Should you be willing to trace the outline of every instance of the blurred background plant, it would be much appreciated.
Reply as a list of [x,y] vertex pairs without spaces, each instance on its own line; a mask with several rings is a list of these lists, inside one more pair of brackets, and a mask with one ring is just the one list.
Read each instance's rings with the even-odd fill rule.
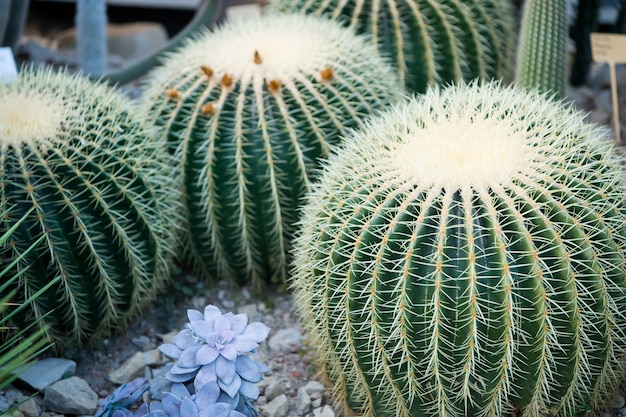
[[0,46],[11,47],[15,54],[28,14],[30,0],[0,0]]
[[[571,29],[571,36],[575,45],[575,51],[569,81],[574,86],[579,86],[583,84],[587,81],[592,61],[590,33],[601,30],[606,32],[621,33],[626,33],[626,0],[579,0],[574,6],[574,23]],[[600,14],[602,6],[615,9],[617,16],[613,23],[601,29]]]
[[77,4],[75,22],[77,30],[77,53],[79,65],[82,70],[97,77],[101,76],[106,72],[107,64],[107,23],[106,0],[78,0]]

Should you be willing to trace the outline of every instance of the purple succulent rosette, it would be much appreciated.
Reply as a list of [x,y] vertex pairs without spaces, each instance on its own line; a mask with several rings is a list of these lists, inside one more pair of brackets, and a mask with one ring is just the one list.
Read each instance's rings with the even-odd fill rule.
[[138,410],[134,417],[246,417],[245,415],[233,409],[230,404],[219,402],[220,397],[222,393],[216,382],[204,384],[196,393],[191,394],[184,384],[180,383],[174,383],[170,392],[164,394],[161,402],[156,402],[149,405],[144,405]]
[[107,397],[99,401],[99,407],[93,417],[133,417],[135,414],[128,410],[127,407],[136,402],[149,388],[149,383],[147,379],[143,378],[138,378],[120,386]]
[[173,343],[161,345],[159,349],[166,355],[177,360],[165,377],[175,383],[189,382],[193,379],[197,393],[206,384],[213,381],[230,397],[233,404],[237,404],[239,395],[251,400],[257,399],[259,393],[256,383],[262,379],[262,373],[269,371],[266,366],[243,355],[255,351],[259,344],[267,338],[270,328],[259,322],[248,324],[247,314],[223,314],[216,306],[210,305],[205,308],[204,313],[191,309],[187,312],[190,323],[174,337]]

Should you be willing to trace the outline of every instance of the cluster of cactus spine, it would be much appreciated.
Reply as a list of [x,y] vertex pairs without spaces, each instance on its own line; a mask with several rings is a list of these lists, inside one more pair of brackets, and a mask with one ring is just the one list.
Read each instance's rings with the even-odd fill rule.
[[266,282],[274,278],[280,282],[286,279],[287,255],[300,201],[315,175],[320,159],[325,158],[344,132],[360,125],[362,118],[399,98],[403,90],[389,63],[380,57],[375,47],[332,20],[299,15],[270,15],[243,23],[235,23],[198,35],[151,73],[151,79],[142,100],[155,126],[166,139],[179,167],[186,208],[189,247],[185,249],[195,270],[206,276],[225,278],[239,282]]
[[[60,281],[33,302],[32,316],[39,317],[47,315],[44,320],[59,345],[88,342],[120,326],[148,305],[169,278],[169,261],[173,252],[174,229],[178,215],[174,182],[168,171],[172,165],[163,146],[157,143],[132,106],[124,97],[101,83],[94,83],[82,76],[52,70],[24,68],[15,82],[0,87],[0,203],[13,208],[2,215],[7,225],[26,215],[24,220],[2,247],[3,260],[22,257],[16,268],[21,274],[19,293],[26,297],[36,292],[55,277],[60,276]],[[27,252],[28,246],[38,239],[42,240],[34,249]]]
[[456,0],[434,1],[401,0],[397,1],[379,0],[348,0],[340,1],[318,0],[273,0],[269,5],[271,10],[286,12],[299,12],[321,16],[329,16],[355,28],[358,33],[368,34],[381,53],[390,56],[401,80],[409,91],[423,93],[429,85],[450,83],[462,80],[483,79],[511,79],[515,42],[513,10],[508,0],[476,0],[466,1]]
[[294,247],[293,287],[297,306],[325,374],[345,415],[382,416],[506,416],[580,415],[598,406],[623,382],[626,360],[626,204],[623,169],[602,128],[583,122],[583,116],[539,93],[492,83],[485,85],[461,85],[408,100],[370,121],[365,128],[350,135],[339,153],[332,155],[306,201]]

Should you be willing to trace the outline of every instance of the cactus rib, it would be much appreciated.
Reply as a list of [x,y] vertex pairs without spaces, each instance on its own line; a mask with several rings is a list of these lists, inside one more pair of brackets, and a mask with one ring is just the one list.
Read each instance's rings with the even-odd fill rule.
[[526,416],[557,415],[572,416],[598,408],[623,381],[625,349],[626,258],[622,249],[626,243],[623,169],[607,138],[607,131],[584,122],[582,115],[541,93],[495,83],[473,84],[428,91],[424,97],[406,99],[346,138],[340,151],[332,155],[306,199],[294,248],[292,284],[299,313],[327,380],[333,387],[333,397],[347,415],[384,416],[504,416],[515,410]]
[[375,48],[331,20],[294,15],[290,16],[268,16],[242,24],[227,25],[214,32],[207,32],[192,40],[153,74],[144,102],[158,130],[169,142],[171,152],[179,162],[187,216],[187,246],[185,250],[195,270],[204,276],[260,284],[274,277],[283,282],[287,274],[287,257],[300,199],[315,176],[321,159],[325,158],[338,141],[340,133],[359,125],[360,119],[400,96],[402,89],[389,64],[378,55]]
[[167,155],[123,99],[105,85],[91,82],[86,77],[45,69],[25,68],[14,83],[0,88],[3,99],[0,109],[0,182],[1,202],[15,207],[8,215],[10,220],[26,215],[26,219],[2,249],[9,258],[23,253],[31,242],[43,235],[43,242],[26,255],[18,267],[25,278],[20,282],[21,290],[27,296],[41,288],[53,277],[59,275],[60,282],[33,302],[33,314],[38,317],[53,311],[44,321],[50,324],[50,332],[61,348],[74,343],[86,343],[123,326],[125,322],[145,308],[169,279],[169,263],[173,253],[173,241],[176,237],[177,206],[173,180],[167,173],[171,164]]

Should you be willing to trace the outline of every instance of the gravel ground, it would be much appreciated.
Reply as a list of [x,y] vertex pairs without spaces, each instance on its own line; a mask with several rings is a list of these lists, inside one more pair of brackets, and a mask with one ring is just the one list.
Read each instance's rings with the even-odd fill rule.
[[[316,378],[309,353],[303,343],[292,337],[302,334],[289,291],[274,285],[261,292],[251,287],[236,288],[221,282],[209,285],[188,274],[178,273],[172,286],[160,296],[151,308],[122,334],[105,340],[91,351],[79,350],[69,353],[69,357],[77,362],[77,376],[87,381],[92,389],[102,398],[119,386],[111,382],[108,374],[117,369],[138,351],[158,347],[168,337],[182,329],[187,321],[186,311],[189,307],[202,311],[207,304],[215,305],[223,312],[248,313],[249,322],[259,321],[271,328],[267,341],[262,343],[252,357],[268,366],[270,372],[264,374],[264,380],[260,384],[262,394],[267,386],[273,385],[270,399],[278,394],[285,394],[289,401],[289,412],[282,417],[294,417],[303,415],[295,412],[297,390]],[[268,415],[260,409],[268,402],[267,396],[261,395],[255,404],[261,416]],[[289,333],[288,341],[282,338],[285,332]],[[326,402],[325,398],[317,408],[321,408]]]

